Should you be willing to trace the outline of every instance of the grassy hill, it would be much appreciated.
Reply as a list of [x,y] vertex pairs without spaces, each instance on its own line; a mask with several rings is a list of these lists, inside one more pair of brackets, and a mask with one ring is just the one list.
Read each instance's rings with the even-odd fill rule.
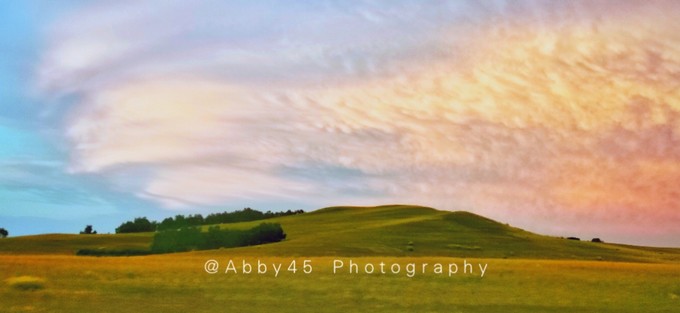
[[[226,252],[242,255],[294,256],[432,256],[498,258],[604,260],[649,262],[680,261],[680,249],[655,248],[584,242],[539,235],[503,224],[472,213],[443,211],[425,207],[402,205],[390,205],[375,207],[330,207],[305,214],[274,218],[266,221],[281,223],[288,236],[283,242],[258,246],[228,249],[222,249]],[[153,235],[149,233],[136,234],[104,235],[45,235],[8,238],[0,241],[0,253],[45,254],[73,254],[76,250],[84,248],[128,249],[143,249],[149,247]],[[263,221],[220,225],[225,228],[250,228]]]
[[119,234],[113,235],[109,234],[87,235],[65,234],[48,234],[29,236],[11,237],[0,240],[0,254],[73,254],[80,249],[96,249],[100,248],[113,249],[148,249],[153,237],[153,233],[137,233],[135,234]]
[[[281,223],[288,236],[285,241],[260,246],[129,257],[81,257],[74,254],[77,249],[144,249],[150,245],[154,233],[114,235],[74,235],[56,234],[0,239],[0,300],[4,312],[80,312],[97,308],[98,312],[135,311],[142,307],[145,312],[221,312],[226,309],[239,312],[305,312],[313,308],[315,312],[345,312],[349,311],[394,312],[675,312],[680,298],[680,249],[649,248],[575,241],[533,234],[468,212],[450,212],[415,206],[394,205],[377,207],[332,207],[305,214],[275,218],[267,221]],[[332,266],[336,259],[364,264],[399,264],[403,269],[409,264],[461,264],[466,260],[489,266],[485,277],[461,273],[451,276],[422,272],[411,278],[403,274],[353,274],[346,271],[334,272]],[[269,264],[270,271],[265,274],[225,273],[226,262],[233,259],[239,268],[242,262]],[[290,272],[288,266],[294,260],[301,264],[306,259],[314,264],[314,273]],[[207,274],[204,267],[207,260],[219,260],[221,273]],[[249,228],[263,221],[221,225],[226,228]],[[283,264],[281,276],[275,277],[271,269],[276,263]]]

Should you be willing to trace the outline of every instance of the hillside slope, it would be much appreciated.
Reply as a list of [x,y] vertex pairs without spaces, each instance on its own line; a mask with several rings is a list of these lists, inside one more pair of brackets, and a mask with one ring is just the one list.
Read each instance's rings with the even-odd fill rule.
[[[273,218],[265,221],[281,223],[288,236],[285,241],[267,245],[227,249],[221,249],[220,253],[239,255],[298,256],[442,256],[498,258],[561,259],[606,260],[652,262],[680,262],[680,249],[651,248],[575,241],[539,235],[516,228],[467,212],[441,211],[426,207],[403,205],[389,205],[376,207],[331,207],[300,215]],[[112,235],[46,235],[9,238],[0,241],[0,253],[55,254],[71,254],[82,248],[101,248],[112,249],[133,248],[142,249],[150,245],[152,233],[140,234]],[[264,221],[254,221],[241,223],[220,225],[225,228],[250,228]],[[195,252],[213,254],[215,250]]]
[[[228,253],[305,256],[367,256],[378,255],[401,256],[439,256],[505,258],[609,260],[650,262],[665,261],[680,261],[680,249],[641,247],[586,242],[539,235],[503,224],[475,214],[463,211],[452,212],[417,206],[401,205],[388,205],[375,207],[332,207],[297,216],[284,217],[270,220],[281,223],[288,236],[287,241],[261,246],[230,249]],[[241,223],[238,227],[251,227],[258,222]],[[409,243],[413,243],[413,251],[409,251]]]

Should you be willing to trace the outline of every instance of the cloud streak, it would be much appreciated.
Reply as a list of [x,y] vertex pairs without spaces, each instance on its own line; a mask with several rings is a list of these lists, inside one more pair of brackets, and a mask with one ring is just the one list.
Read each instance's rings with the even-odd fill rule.
[[[122,189],[171,209],[226,204],[239,199],[305,200],[311,205],[412,202],[453,210],[468,209],[538,231],[559,234],[567,230],[640,242],[676,236],[680,223],[679,200],[673,183],[680,181],[678,119],[680,108],[680,45],[677,4],[662,2],[650,4],[610,2],[557,4],[505,3],[489,6],[472,2],[434,5],[408,2],[380,6],[367,4],[328,3],[277,10],[276,4],[239,6],[210,3],[190,9],[170,6],[157,13],[135,2],[115,7],[90,6],[77,14],[85,20],[58,24],[49,35],[49,45],[36,81],[45,98],[77,94],[79,100],[66,113],[63,133],[70,143],[72,174],[95,173],[113,179],[133,166],[146,169],[136,184],[119,183]],[[662,244],[678,244],[665,238]]]

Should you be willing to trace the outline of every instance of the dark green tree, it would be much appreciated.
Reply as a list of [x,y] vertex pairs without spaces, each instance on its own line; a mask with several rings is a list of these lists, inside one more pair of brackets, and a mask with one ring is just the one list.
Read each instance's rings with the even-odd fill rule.
[[94,230],[92,225],[86,225],[86,226],[84,230],[85,231],[81,231],[80,234],[96,234],[98,233]]
[[0,237],[2,238],[6,238],[9,234],[9,232],[4,228],[0,228]]
[[156,230],[157,224],[158,223],[149,221],[146,217],[142,217],[138,218],[135,218],[134,221],[129,221],[122,224],[117,228],[115,230],[116,233],[125,233],[148,232],[152,232]]

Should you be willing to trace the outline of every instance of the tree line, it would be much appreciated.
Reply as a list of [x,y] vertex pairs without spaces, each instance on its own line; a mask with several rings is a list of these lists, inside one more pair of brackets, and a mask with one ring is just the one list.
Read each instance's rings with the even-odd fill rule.
[[155,232],[154,231],[176,230],[182,228],[193,227],[205,225],[232,223],[261,220],[276,217],[300,214],[305,212],[302,210],[275,212],[269,211],[263,212],[249,208],[244,208],[243,210],[239,210],[232,212],[213,213],[204,217],[200,214],[186,215],[177,215],[174,217],[169,217],[164,219],[160,222],[150,220],[145,217],[136,218],[132,221],[125,222],[115,229],[115,233]]

